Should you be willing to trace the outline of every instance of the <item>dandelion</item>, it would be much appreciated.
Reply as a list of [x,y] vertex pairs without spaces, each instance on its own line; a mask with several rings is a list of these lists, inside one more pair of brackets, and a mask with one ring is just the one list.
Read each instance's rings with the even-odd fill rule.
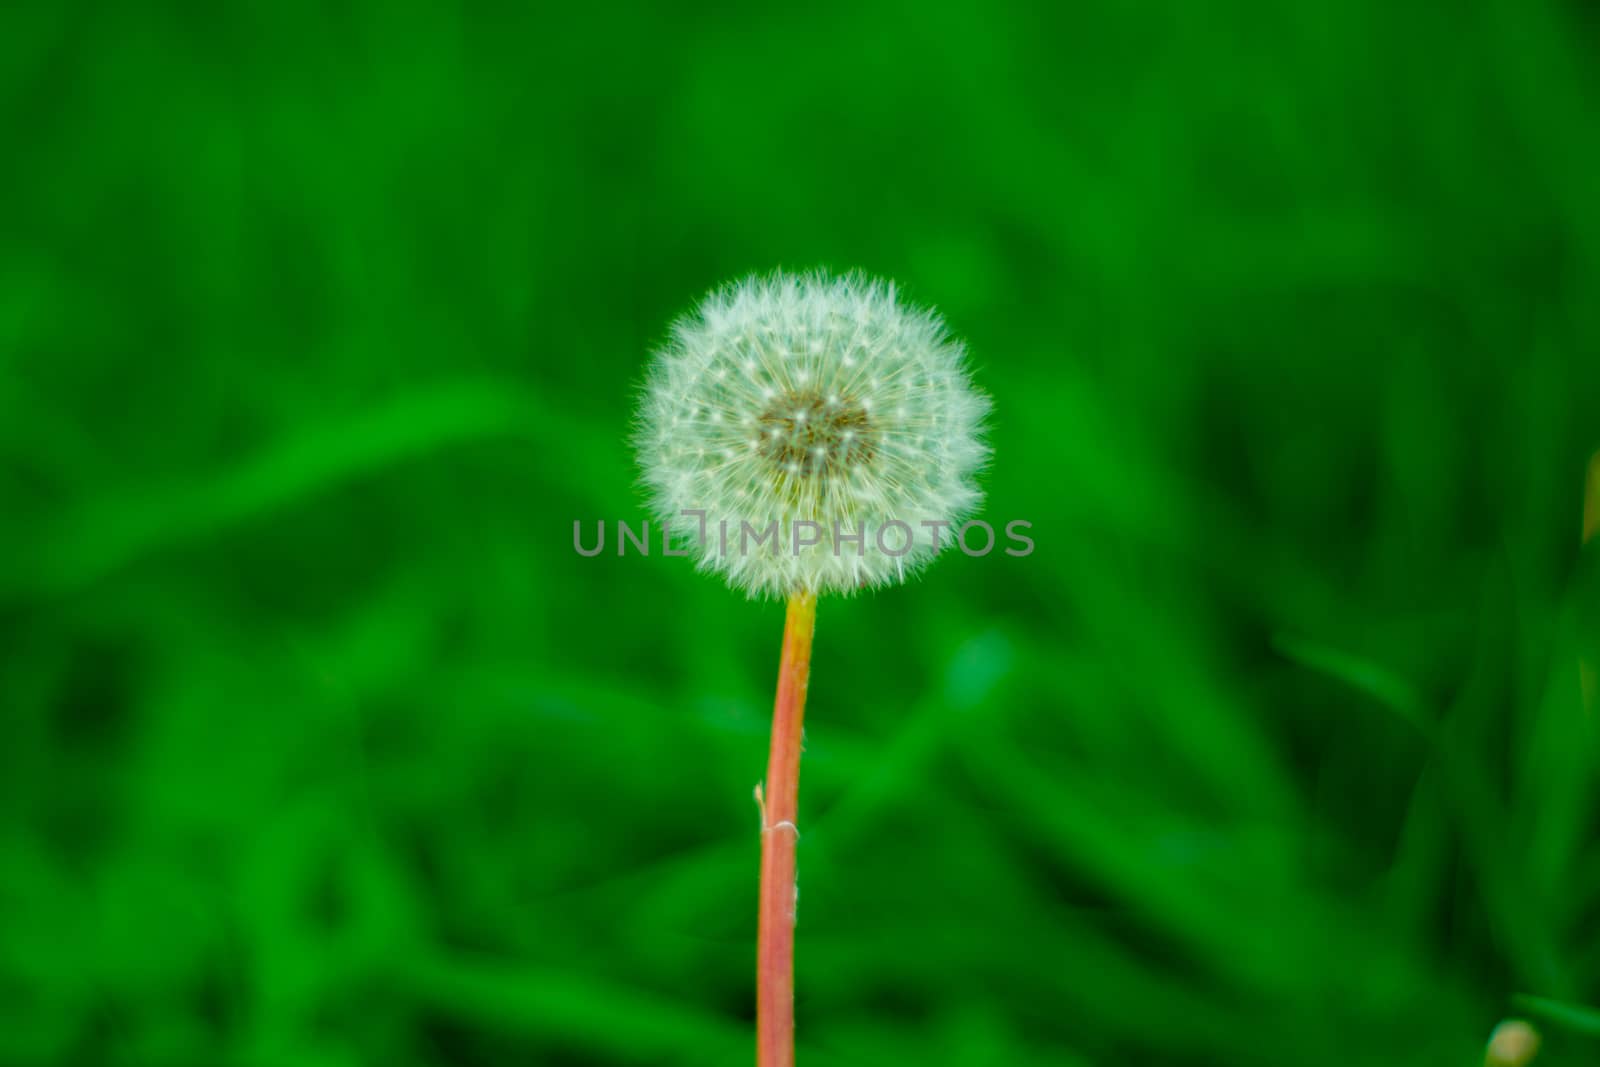
[[749,595],[843,592],[900,581],[928,563],[953,540],[952,527],[971,515],[981,498],[973,478],[988,453],[979,434],[988,402],[969,384],[962,345],[948,337],[938,317],[898,301],[893,285],[864,278],[780,275],[748,279],[712,293],[695,312],[676,323],[649,376],[636,440],[655,512],[676,530],[703,569],[715,571]]
[[677,322],[649,372],[636,437],[645,482],[657,517],[674,527],[699,565],[751,596],[782,596],[787,604],[767,775],[755,793],[761,809],[762,857],[757,959],[757,1056],[759,1067],[787,1067],[793,1063],[793,949],[799,758],[817,596],[900,582],[927,564],[954,539],[954,531],[981,502],[975,477],[989,453],[980,432],[989,403],[969,383],[964,350],[934,313],[902,303],[892,284],[861,276],[779,275],[746,279],[711,293],[695,311]]

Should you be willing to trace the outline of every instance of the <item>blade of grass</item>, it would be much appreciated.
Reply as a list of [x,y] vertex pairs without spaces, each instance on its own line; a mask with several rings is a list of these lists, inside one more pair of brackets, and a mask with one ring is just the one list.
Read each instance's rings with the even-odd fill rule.
[[525,392],[494,383],[455,382],[404,395],[383,406],[302,430],[274,444],[235,467],[198,482],[141,489],[97,499],[42,538],[0,577],[0,588],[36,594],[60,593],[87,585],[149,554],[256,519],[339,485],[436,450],[550,425],[537,404]]
[[1600,1009],[1549,998],[1540,997],[1527,994],[1514,994],[1511,1001],[1517,1009],[1539,1017],[1577,1033],[1589,1036],[1600,1037]]
[[659,1062],[663,1055],[683,1057],[685,1062],[726,1062],[747,1045],[748,1037],[741,1026],[667,997],[568,972],[548,972],[524,966],[511,967],[497,962],[436,955],[414,963],[402,964],[396,977],[404,993],[426,1007],[474,1025],[528,1037],[575,1044],[631,1062]]

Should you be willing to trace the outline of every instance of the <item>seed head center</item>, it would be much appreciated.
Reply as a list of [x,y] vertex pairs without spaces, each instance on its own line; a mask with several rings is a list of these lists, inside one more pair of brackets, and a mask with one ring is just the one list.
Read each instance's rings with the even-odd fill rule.
[[866,410],[850,396],[810,392],[789,392],[772,399],[759,417],[761,452],[780,472],[803,477],[825,477],[851,469],[871,460],[875,451],[876,433]]

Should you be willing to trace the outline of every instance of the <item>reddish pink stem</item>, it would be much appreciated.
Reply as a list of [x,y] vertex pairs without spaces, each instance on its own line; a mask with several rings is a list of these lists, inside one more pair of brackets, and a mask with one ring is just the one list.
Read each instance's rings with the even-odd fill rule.
[[757,1002],[757,1067],[794,1067],[793,965],[793,937],[796,897],[796,854],[799,764],[802,747],[804,713],[816,604],[813,593],[796,593],[788,602],[773,720],[768,766],[762,800],[762,853],[758,931]]

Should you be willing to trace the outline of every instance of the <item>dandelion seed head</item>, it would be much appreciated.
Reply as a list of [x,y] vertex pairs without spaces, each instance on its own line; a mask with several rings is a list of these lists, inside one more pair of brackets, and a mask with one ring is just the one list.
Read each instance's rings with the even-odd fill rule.
[[[971,516],[982,498],[975,477],[990,453],[981,433],[989,401],[969,383],[963,345],[950,337],[937,314],[902,302],[892,284],[859,275],[777,274],[747,278],[714,291],[673,326],[669,339],[654,356],[641,403],[636,439],[644,481],[657,516],[682,534],[695,532],[683,513],[703,511],[709,531],[726,522],[734,543],[743,523],[760,532],[776,521],[780,537],[723,551],[715,536],[684,542],[701,565],[751,595],[786,596],[796,591],[843,592],[904,580],[952,542],[923,523],[956,524]],[[795,549],[795,524],[804,522],[806,540],[820,536],[820,543]],[[911,528],[910,544],[898,528],[876,537],[892,521]],[[681,419],[682,410],[711,416]]]

